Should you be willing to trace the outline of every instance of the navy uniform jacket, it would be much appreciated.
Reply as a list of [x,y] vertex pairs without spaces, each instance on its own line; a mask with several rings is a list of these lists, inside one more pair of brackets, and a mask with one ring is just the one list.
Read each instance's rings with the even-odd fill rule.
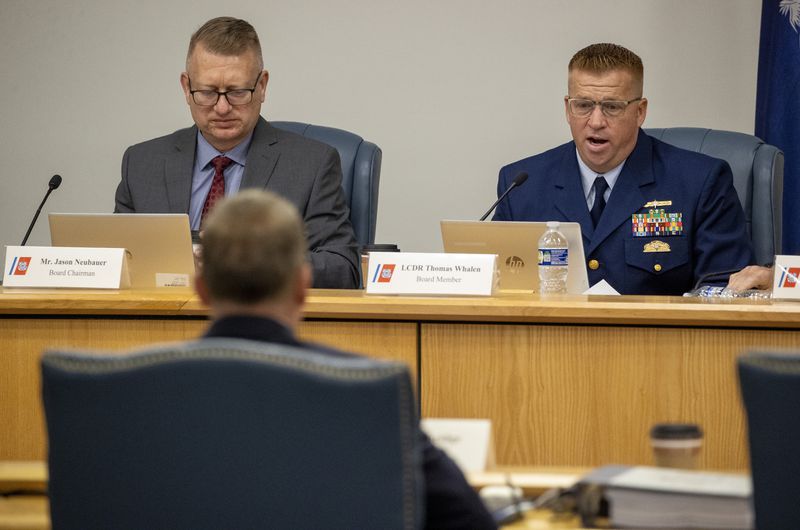
[[[425,529],[439,529],[488,530],[496,528],[496,524],[478,496],[472,489],[455,463],[441,450],[435,446],[423,432],[419,431],[419,442],[423,458],[423,467],[425,494]],[[289,329],[272,320],[248,316],[233,316],[216,320],[206,333],[205,337],[220,337],[235,338],[283,344],[304,348],[328,355],[339,356],[355,356],[348,353],[313,344],[303,343],[297,340]]]
[[[635,148],[626,161],[595,229],[592,223],[583,190],[574,141],[506,166],[500,170],[498,192],[503,192],[520,172],[527,172],[530,178],[498,205],[494,220],[507,221],[547,221],[578,222],[581,226],[590,286],[604,279],[622,294],[680,295],[692,289],[697,280],[708,273],[740,269],[755,262],[746,228],[743,210],[733,187],[731,170],[726,162],[701,154],[677,148],[648,136],[640,130]],[[648,232],[633,234],[633,214],[649,214],[664,210],[665,215],[680,214],[682,225],[679,231],[655,236]],[[655,201],[663,204],[646,206]]]

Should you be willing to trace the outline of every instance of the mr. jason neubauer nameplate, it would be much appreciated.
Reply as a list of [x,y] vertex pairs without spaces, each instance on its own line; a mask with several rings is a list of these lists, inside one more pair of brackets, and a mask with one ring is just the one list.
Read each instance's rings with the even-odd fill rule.
[[490,254],[411,253],[382,253],[372,252],[369,256],[366,290],[368,294],[449,295],[492,295],[496,283],[496,255]]
[[3,287],[89,288],[113,289],[130,286],[124,249],[117,248],[50,247],[18,246],[7,246]]

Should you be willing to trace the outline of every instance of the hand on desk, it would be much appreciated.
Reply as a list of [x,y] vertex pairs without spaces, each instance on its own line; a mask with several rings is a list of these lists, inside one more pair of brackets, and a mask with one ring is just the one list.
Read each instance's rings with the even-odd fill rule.
[[749,266],[730,276],[727,288],[736,291],[742,291],[752,289],[769,289],[772,287],[773,275],[773,267]]

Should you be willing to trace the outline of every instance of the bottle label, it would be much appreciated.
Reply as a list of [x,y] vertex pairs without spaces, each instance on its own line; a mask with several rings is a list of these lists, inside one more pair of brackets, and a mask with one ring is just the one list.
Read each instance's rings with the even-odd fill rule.
[[538,264],[541,266],[564,266],[568,265],[568,248],[540,249],[538,251]]

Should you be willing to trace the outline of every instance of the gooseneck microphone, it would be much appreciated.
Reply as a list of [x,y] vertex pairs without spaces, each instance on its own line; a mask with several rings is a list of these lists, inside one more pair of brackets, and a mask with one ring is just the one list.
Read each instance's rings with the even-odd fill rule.
[[511,184],[506,190],[492,205],[489,209],[480,219],[480,221],[484,221],[488,216],[505,197],[515,188],[522,185],[528,178],[528,173],[524,172],[520,172],[514,179]]
[[42,208],[52,191],[58,188],[62,182],[62,177],[56,173],[50,180],[48,185],[49,187],[34,216],[22,241],[20,247],[25,245],[34,226],[42,209]]

